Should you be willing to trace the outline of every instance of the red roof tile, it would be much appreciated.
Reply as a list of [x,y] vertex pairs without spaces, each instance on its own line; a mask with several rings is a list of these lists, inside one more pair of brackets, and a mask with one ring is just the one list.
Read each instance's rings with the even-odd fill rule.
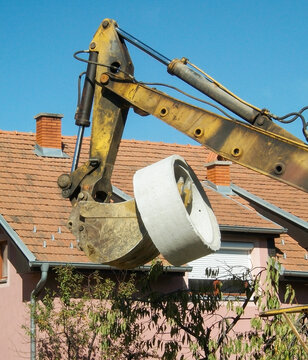
[[237,196],[224,196],[208,187],[206,187],[206,192],[209,199],[218,222],[221,225],[233,226],[242,227],[248,227],[268,229],[272,229],[281,230],[281,227],[258,214],[254,209],[249,206],[248,202],[241,200],[240,202]]
[[[62,199],[56,180],[60,174],[70,171],[71,159],[38,157],[34,154],[35,134],[0,131],[0,212],[39,261],[84,262],[88,261],[83,252],[77,249],[75,240],[65,225],[71,209],[70,201]],[[112,178],[112,183],[124,192],[133,195],[133,175],[136,170],[173,154],[181,155],[193,169],[201,181],[206,180],[206,171],[205,164],[212,153],[202,146],[181,145],[128,140],[123,140],[120,146]],[[256,174],[237,165],[231,165],[231,180],[239,186],[292,213],[307,220],[307,213],[304,208],[308,208],[308,195],[260,175]],[[251,207],[247,201],[236,196],[224,196],[209,188],[205,188],[220,225],[247,227],[278,230],[279,226],[261,216]],[[293,260],[297,258],[303,249],[286,235],[282,235],[289,247],[287,258],[283,260],[284,265],[291,269],[308,269],[308,261],[303,259],[293,266]],[[72,158],[76,137],[63,137],[64,152]],[[86,162],[89,146],[89,139],[84,139],[80,163]]]

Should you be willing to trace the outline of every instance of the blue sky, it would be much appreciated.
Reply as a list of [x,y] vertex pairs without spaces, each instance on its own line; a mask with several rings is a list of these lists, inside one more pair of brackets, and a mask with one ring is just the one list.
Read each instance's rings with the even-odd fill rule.
[[[199,0],[186,1],[180,0],[149,0],[111,1],[107,0],[69,1],[0,0],[0,53],[1,75],[0,89],[1,113],[0,128],[6,130],[35,131],[35,115],[40,112],[64,113],[62,133],[73,136],[77,131],[74,121],[77,93],[77,77],[85,68],[85,64],[75,60],[72,55],[77,50],[86,49],[101,21],[106,17],[115,19],[120,27],[149,45],[169,58],[186,57],[244,99],[261,108],[267,108],[277,115],[281,115],[298,110],[307,104],[308,83],[307,50],[308,26],[308,1],[264,0],[255,1]],[[152,117],[140,117],[131,113],[124,134],[124,138],[177,143],[195,143],[190,139]],[[138,50],[130,47],[130,51],[135,67],[135,75],[138,80],[169,83],[188,91],[188,87],[167,73],[165,67]],[[302,139],[300,121],[286,128]],[[200,98],[204,95],[189,91]]]

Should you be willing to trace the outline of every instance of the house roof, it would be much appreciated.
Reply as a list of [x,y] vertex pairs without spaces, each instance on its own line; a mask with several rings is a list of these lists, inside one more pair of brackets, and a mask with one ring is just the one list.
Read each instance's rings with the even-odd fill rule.
[[[60,174],[70,172],[71,158],[54,158],[37,156],[34,152],[35,142],[35,134],[16,132],[0,131],[0,184],[1,188],[0,199],[0,213],[5,220],[35,257],[36,261],[41,262],[45,261],[56,262],[88,263],[88,259],[76,246],[75,240],[65,226],[71,210],[70,202],[62,198],[57,185],[57,179]],[[201,181],[206,181],[206,169],[205,164],[208,158],[212,158],[213,154],[203,146],[182,145],[130,140],[122,140],[116,162],[112,178],[112,184],[129,195],[133,196],[133,188],[132,177],[136,170],[173,154],[183,156]],[[238,196],[221,194],[210,187],[205,185],[205,190],[210,200],[219,223],[222,229],[250,231],[281,233],[283,229],[278,225],[262,216],[252,207],[248,201]],[[263,193],[258,190],[258,194],[278,203],[271,191],[272,181],[268,182],[255,174],[234,164],[231,167],[232,181],[240,186],[253,191],[253,179],[257,177],[257,187],[263,187]],[[72,157],[77,136],[70,137],[62,136],[63,152]],[[277,194],[286,186],[289,196],[300,198],[298,191],[280,183],[281,187],[274,183]],[[84,139],[80,163],[86,161],[89,145],[89,139]],[[288,209],[301,216],[297,205],[293,204],[295,209],[285,199],[284,206]],[[308,270],[308,261],[304,260],[295,270]],[[301,196],[308,203],[308,195],[300,192]],[[287,242],[296,247],[289,238],[285,237]],[[304,250],[296,248],[295,253]],[[284,266],[289,267],[289,262],[285,262]]]
[[297,190],[290,186],[263,175],[257,173],[246,168],[243,172],[243,167],[237,164],[233,164],[231,168],[231,177],[234,183],[244,189],[274,205],[308,222],[308,194],[302,191]]
[[[231,179],[234,184],[247,192],[253,203],[257,202],[256,197],[262,200],[259,205],[262,207],[262,201],[264,207],[269,211],[290,222],[290,227],[294,225],[302,229],[301,244],[293,238],[290,234],[283,234],[274,242],[277,250],[277,256],[282,265],[287,269],[291,271],[308,271],[308,193],[296,189],[288,185],[279,182],[266,176],[256,173],[248,169],[244,169],[240,165],[234,164],[231,167]],[[241,190],[241,194],[245,193]]]

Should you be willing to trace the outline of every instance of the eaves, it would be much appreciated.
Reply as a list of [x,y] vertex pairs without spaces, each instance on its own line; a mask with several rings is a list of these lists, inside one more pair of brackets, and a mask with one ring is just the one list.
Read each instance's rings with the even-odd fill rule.
[[[105,270],[118,270],[117,268],[107,265],[95,263],[82,263],[52,262],[44,262],[37,260],[35,256],[28,248],[21,239],[18,234],[14,231],[1,214],[0,215],[0,224],[10,238],[21,252],[26,258],[28,262],[30,269],[40,268],[44,264],[49,264],[50,267],[54,267],[65,266],[69,265],[79,269]],[[190,272],[193,268],[189,266],[164,266],[164,272]],[[150,265],[144,265],[132,270],[136,271],[149,271],[151,267]]]
[[[33,268],[40,267],[44,264],[48,263],[50,267],[69,266],[80,269],[101,270],[119,270],[118,268],[108,265],[101,264],[97,263],[75,263],[71,262],[69,263],[61,262],[57,262],[36,261],[28,263],[32,269]],[[192,271],[192,267],[190,266],[173,266],[169,265],[171,266],[164,266],[163,268],[165,272],[173,272],[171,273],[180,272],[188,272]],[[144,265],[130,270],[144,272],[151,270],[151,265]]]
[[18,235],[11,227],[0,213],[0,224],[8,235],[12,240],[14,243],[23,254],[29,262],[34,262],[36,259],[35,255],[33,254],[23,242]]
[[281,273],[280,275],[285,278],[290,278],[288,277],[297,278],[308,278],[308,271],[290,270],[282,269]]
[[219,228],[221,232],[234,232],[245,233],[266,234],[271,234],[275,235],[275,234],[279,235],[280,234],[287,233],[287,229],[282,227],[274,228],[253,227],[238,226],[228,225],[219,225]]

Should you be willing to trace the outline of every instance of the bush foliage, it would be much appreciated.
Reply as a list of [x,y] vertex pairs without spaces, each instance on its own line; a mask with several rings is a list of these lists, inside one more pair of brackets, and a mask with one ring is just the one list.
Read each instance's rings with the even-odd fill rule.
[[[258,316],[252,317],[250,330],[245,332],[241,329],[241,322],[245,316],[245,308],[253,302],[259,312],[280,308],[279,291],[279,265],[271,258],[266,269],[249,273],[244,283],[245,293],[237,296],[227,297],[222,294],[220,281],[216,280],[211,288],[196,291],[180,290],[170,293],[164,293],[153,290],[164,270],[160,262],[154,264],[149,272],[144,274],[114,272],[112,276],[97,272],[89,274],[81,273],[69,266],[56,269],[57,289],[47,289],[42,300],[38,301],[34,310],[37,329],[37,349],[38,359],[64,360],[125,359],[205,359],[209,360],[222,359],[305,359],[308,355],[283,315],[262,318]],[[289,314],[289,318],[296,328],[303,342],[307,341],[307,314]],[[285,301],[291,305],[295,300],[295,294],[291,286],[286,286]]]

